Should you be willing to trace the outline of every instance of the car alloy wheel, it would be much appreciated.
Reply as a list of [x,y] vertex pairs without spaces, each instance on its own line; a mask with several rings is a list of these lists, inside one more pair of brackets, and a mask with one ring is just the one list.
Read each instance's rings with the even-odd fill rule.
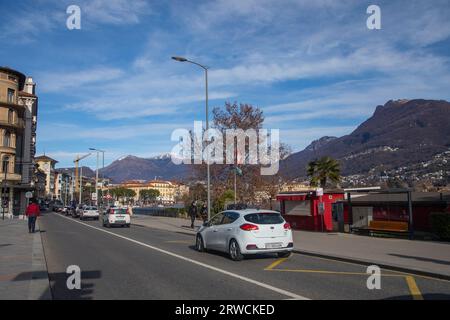
[[200,252],[204,252],[205,250],[204,244],[201,235],[197,235],[196,240],[196,250]]
[[229,252],[230,256],[233,261],[239,261],[243,259],[243,255],[242,255],[238,244],[236,240],[232,239],[230,242],[229,248]]

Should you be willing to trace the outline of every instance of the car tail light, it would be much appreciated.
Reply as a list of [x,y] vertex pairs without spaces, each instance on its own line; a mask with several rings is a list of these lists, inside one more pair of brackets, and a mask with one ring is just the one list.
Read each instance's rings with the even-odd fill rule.
[[291,228],[291,227],[289,223],[285,223],[283,227],[285,228],[283,229],[290,230]]
[[259,230],[259,227],[258,226],[253,224],[246,223],[242,225],[241,224],[240,228],[245,231],[248,231]]

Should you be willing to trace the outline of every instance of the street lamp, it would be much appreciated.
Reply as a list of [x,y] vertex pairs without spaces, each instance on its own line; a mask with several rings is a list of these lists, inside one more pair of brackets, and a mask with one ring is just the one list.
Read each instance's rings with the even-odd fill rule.
[[[205,72],[205,103],[206,125],[206,131],[207,133],[209,128],[208,105],[208,67],[193,61],[191,61],[183,57],[175,56],[173,56],[172,59],[179,62],[188,62],[196,65],[202,68]],[[207,203],[208,219],[209,221],[211,217],[210,212],[211,205],[210,186],[210,173],[209,154],[207,154]]]
[[[96,174],[96,187],[95,189],[97,197],[97,208],[99,208],[98,187],[99,173],[99,154],[101,151],[102,155],[102,171],[104,168],[104,155],[105,151],[103,150],[98,149],[94,148],[89,148],[89,150],[94,151],[96,151],[97,155]],[[103,205],[103,197],[102,188],[101,190],[102,203]],[[103,188],[103,178],[102,176],[102,186]]]

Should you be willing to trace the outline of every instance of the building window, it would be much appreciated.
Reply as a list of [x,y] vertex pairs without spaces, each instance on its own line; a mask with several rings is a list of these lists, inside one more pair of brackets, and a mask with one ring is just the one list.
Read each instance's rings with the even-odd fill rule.
[[7,95],[7,99],[8,103],[14,103],[15,94],[15,90],[13,89],[8,88]]
[[10,147],[10,145],[11,135],[9,131],[5,131],[5,133],[3,139],[3,146],[6,147]]
[[9,164],[10,160],[8,156],[5,156],[3,159],[2,166],[2,170],[4,173],[9,171],[8,168],[9,168]]
[[14,111],[13,109],[9,109],[8,112],[8,123],[13,124],[14,118]]

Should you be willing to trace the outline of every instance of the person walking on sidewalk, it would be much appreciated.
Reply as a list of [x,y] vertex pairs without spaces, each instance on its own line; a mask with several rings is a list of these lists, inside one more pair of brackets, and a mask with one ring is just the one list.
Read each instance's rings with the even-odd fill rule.
[[40,214],[40,210],[38,205],[34,199],[32,199],[26,209],[26,215],[28,218],[28,225],[29,233],[34,233],[35,231],[35,226],[37,218]]
[[201,216],[203,220],[204,223],[207,222],[208,218],[208,211],[206,203],[204,203],[201,209]]
[[196,201],[193,201],[190,206],[188,212],[191,219],[191,226],[192,230],[194,228],[194,224],[197,214],[197,206],[195,202]]

